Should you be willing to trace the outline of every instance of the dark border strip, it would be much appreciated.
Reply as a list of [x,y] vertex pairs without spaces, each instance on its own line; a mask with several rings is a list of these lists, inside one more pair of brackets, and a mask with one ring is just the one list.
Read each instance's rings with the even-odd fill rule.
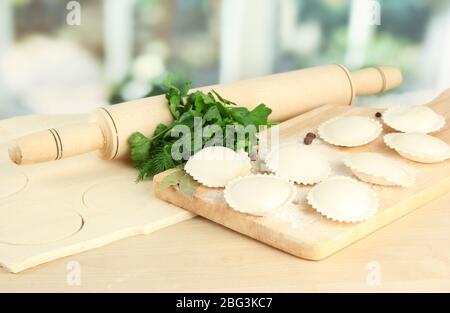
[[350,98],[350,102],[348,104],[349,106],[353,103],[354,99],[354,94],[355,96],[354,89],[354,88],[352,80],[350,75],[348,71],[343,65],[339,64],[334,64],[336,65],[343,70],[348,79],[350,86],[351,93]]
[[116,140],[116,149],[114,154],[112,158],[110,159],[115,159],[117,156],[119,148],[119,141],[118,130],[115,122],[112,116],[109,111],[105,108],[104,109],[103,107],[99,109],[101,109],[106,112],[110,119],[114,127]]
[[56,148],[57,150],[57,154],[55,160],[58,160],[60,155],[60,150],[57,137],[56,136],[54,132],[53,133],[53,129],[48,129],[49,131],[52,135],[54,139]]

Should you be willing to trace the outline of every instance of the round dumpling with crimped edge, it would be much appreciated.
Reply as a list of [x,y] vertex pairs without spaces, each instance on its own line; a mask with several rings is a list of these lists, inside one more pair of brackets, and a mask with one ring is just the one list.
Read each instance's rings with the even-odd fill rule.
[[445,118],[437,113],[427,106],[408,106],[403,105],[390,108],[383,113],[383,120],[387,125],[396,130],[402,132],[407,132],[430,133],[440,130],[445,124]]
[[251,170],[251,160],[246,152],[237,152],[229,148],[220,146],[210,146],[202,149],[189,158],[184,168],[186,172],[192,176],[195,180],[204,185],[210,187],[224,187],[228,182],[237,177],[250,174]]
[[363,116],[340,116],[331,119],[321,124],[318,129],[319,136],[326,142],[335,146],[352,147],[364,145],[372,141],[378,137],[382,130],[381,124],[377,121],[371,118]]
[[414,182],[414,177],[407,172],[400,163],[387,157],[386,157],[379,153],[367,152],[357,153],[347,156],[344,160],[344,164],[349,168],[350,168],[354,175],[363,181],[374,184],[388,186],[395,186],[410,187]]
[[330,166],[327,160],[322,156],[317,147],[300,144],[286,144],[278,147],[269,152],[265,159],[268,169],[277,175],[290,181],[300,184],[309,185],[317,183],[328,177],[331,170]]
[[236,178],[227,184],[224,191],[224,197],[228,205],[233,209],[239,212],[257,216],[264,216],[282,209],[292,203],[297,193],[295,186],[291,183],[277,176],[265,174],[257,174]]
[[339,176],[334,176],[318,184],[311,189],[307,196],[307,201],[317,212],[334,221],[351,223],[364,221],[374,216],[378,209],[378,198],[376,192],[370,186],[349,177]]
[[435,163],[447,160],[450,156],[450,146],[445,142],[435,137],[426,134],[418,133],[392,133],[384,136],[384,141],[387,146],[394,150],[403,157],[410,160],[422,163]]

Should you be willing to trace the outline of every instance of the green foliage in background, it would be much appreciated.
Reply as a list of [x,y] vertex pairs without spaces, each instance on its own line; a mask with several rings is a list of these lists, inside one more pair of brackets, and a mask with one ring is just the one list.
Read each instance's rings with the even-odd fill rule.
[[[109,100],[109,104],[116,104],[124,102],[129,100],[124,99],[121,94],[121,92],[124,87],[131,79],[129,76],[124,81],[113,88]],[[156,81],[154,82],[149,82],[150,88],[148,93],[143,96],[143,98],[153,96],[161,95],[167,93],[170,89],[166,86],[165,82],[160,82]],[[171,84],[179,89],[182,89],[184,85],[186,80],[184,75],[172,74],[171,77]]]
[[[447,0],[435,0],[431,1],[413,0],[392,1],[388,0],[379,0],[381,11],[381,25],[374,26],[374,33],[365,51],[365,59],[361,67],[377,65],[388,65],[400,67],[405,77],[413,80],[422,43],[424,39],[426,28],[434,12],[445,6]],[[342,63],[345,59],[348,47],[348,25],[351,8],[349,0],[305,0],[299,2],[298,20],[301,24],[310,21],[319,21],[321,29],[321,45],[317,52],[308,55],[296,56],[297,66],[302,68],[327,63]],[[398,87],[397,91],[402,90]]]

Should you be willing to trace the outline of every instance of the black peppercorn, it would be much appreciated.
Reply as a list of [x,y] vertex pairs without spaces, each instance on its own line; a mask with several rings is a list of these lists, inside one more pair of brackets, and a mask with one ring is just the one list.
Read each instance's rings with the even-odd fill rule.
[[304,144],[306,145],[310,145],[312,142],[316,137],[316,135],[314,133],[310,132],[308,133],[307,133],[304,139]]

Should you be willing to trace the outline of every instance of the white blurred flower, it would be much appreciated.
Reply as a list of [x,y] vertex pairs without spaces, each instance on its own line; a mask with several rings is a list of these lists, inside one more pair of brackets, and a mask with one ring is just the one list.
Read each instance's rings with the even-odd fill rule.
[[164,61],[165,60],[170,56],[170,50],[166,42],[157,39],[150,42],[144,47],[144,51],[149,54],[154,54],[161,57]]
[[12,98],[17,99],[12,105],[19,103],[29,112],[42,113],[73,113],[89,111],[93,108],[105,104],[107,99],[107,91],[100,63],[91,53],[76,43],[64,40],[35,35],[14,44],[3,56],[0,60],[0,71],[6,91]]
[[133,80],[144,82],[149,82],[159,77],[164,74],[165,70],[165,66],[162,57],[152,54],[146,54],[141,56],[140,56],[134,61],[132,66],[131,73]]
[[136,99],[144,97],[144,96],[150,92],[152,88],[151,84],[138,80],[132,80],[124,85],[120,92],[121,97],[125,100],[127,101]]
[[211,39],[205,35],[193,35],[188,38],[184,38],[176,42],[177,47],[182,45],[183,49],[181,54],[180,51],[176,51],[177,58],[182,60],[190,65],[194,67],[203,67],[214,64],[217,60],[217,47],[211,43]]
[[317,21],[306,21],[298,26],[288,29],[284,35],[283,45],[283,49],[290,52],[297,54],[301,54],[306,55],[313,53],[318,50],[321,44],[323,37],[321,26]]

